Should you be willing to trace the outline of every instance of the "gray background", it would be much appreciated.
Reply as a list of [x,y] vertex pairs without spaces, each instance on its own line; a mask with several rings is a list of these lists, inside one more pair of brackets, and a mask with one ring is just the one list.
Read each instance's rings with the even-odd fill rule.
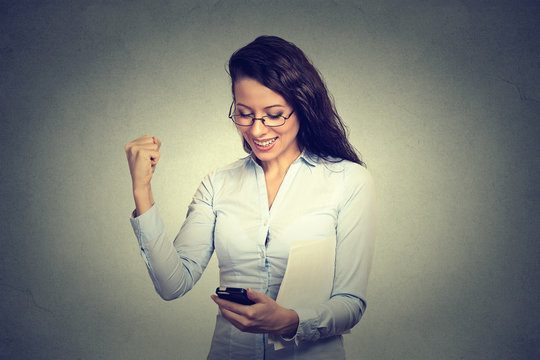
[[209,296],[218,284],[215,258],[194,290],[182,299],[164,303],[153,290],[128,219],[133,206],[129,173],[122,145],[147,132],[163,140],[162,157],[152,185],[171,240],[180,227],[192,195],[203,175],[242,156],[240,140],[226,115],[231,100],[229,80],[223,67],[232,52],[262,34],[275,34],[294,42],[308,54],[322,73],[351,132],[350,139],[361,152],[378,185],[379,229],[366,315],[345,339],[349,359],[529,359],[540,356],[539,245],[540,183],[540,6],[538,1],[200,1],[2,1],[0,7],[1,224],[0,265],[0,358],[89,359],[202,359],[208,351],[216,308]]

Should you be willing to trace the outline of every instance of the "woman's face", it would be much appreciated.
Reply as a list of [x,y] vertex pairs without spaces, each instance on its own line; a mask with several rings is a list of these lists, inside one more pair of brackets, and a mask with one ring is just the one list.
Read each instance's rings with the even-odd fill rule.
[[[252,126],[236,126],[250,146],[255,156],[263,163],[267,163],[275,161],[282,162],[282,161],[291,162],[299,156],[300,152],[296,137],[299,129],[299,124],[295,112],[286,120],[284,125],[277,127],[267,127],[259,120],[255,120]],[[253,79],[249,78],[241,78],[235,82],[234,89],[236,108],[235,113],[252,114],[257,118],[268,115],[282,115],[286,117],[293,111],[292,107],[288,104],[282,96]]]

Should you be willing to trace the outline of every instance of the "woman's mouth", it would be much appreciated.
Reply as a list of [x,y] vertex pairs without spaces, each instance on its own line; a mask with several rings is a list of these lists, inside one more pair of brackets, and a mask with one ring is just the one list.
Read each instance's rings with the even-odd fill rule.
[[253,139],[253,142],[258,150],[263,151],[269,151],[273,146],[278,137],[273,138],[261,140],[257,140]]

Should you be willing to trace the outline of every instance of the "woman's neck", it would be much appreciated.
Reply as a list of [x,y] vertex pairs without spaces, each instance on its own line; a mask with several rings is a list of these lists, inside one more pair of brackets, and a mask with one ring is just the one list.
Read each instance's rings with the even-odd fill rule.
[[292,151],[277,158],[267,161],[261,161],[257,159],[257,161],[262,168],[266,176],[283,176],[288,170],[291,164],[300,156],[301,152],[299,149],[295,149],[295,151]]

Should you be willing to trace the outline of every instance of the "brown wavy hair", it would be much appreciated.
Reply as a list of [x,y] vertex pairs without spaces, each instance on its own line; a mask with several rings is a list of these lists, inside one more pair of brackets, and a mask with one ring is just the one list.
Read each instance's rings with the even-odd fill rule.
[[[237,80],[246,77],[251,78],[281,95],[294,109],[299,121],[299,130],[297,137],[299,147],[328,161],[335,162],[347,160],[366,166],[354,148],[347,139],[348,131],[337,112],[324,82],[320,74],[303,52],[294,44],[276,36],[260,36],[252,42],[233,53],[228,64],[228,72],[232,81],[232,91],[234,100],[234,85]],[[252,149],[243,138],[243,147],[246,152],[251,153]]]

